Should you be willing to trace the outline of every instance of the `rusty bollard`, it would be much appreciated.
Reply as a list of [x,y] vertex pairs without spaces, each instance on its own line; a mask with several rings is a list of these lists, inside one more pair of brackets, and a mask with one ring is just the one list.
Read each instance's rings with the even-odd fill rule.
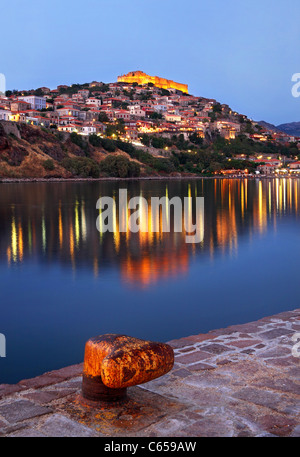
[[165,374],[172,369],[174,362],[174,353],[172,348],[166,344],[142,340],[124,335],[112,334],[105,334],[89,339],[85,346],[82,388],[82,397],[88,400],[99,401],[118,401],[123,399],[126,395],[126,388],[148,382]]

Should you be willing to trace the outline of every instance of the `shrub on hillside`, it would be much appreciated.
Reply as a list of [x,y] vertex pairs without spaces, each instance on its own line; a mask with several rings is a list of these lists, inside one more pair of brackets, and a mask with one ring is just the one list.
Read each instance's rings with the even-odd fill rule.
[[130,152],[128,152],[131,157],[136,159],[142,163],[151,165],[153,161],[153,157],[150,153],[143,151],[144,150],[133,148],[135,149]]
[[97,162],[92,159],[84,157],[72,158],[64,158],[61,164],[67,170],[72,173],[73,176],[81,177],[86,178],[88,177],[97,178],[99,177],[99,166]]
[[107,152],[115,152],[116,148],[116,142],[110,139],[104,138],[102,138],[94,134],[89,136],[89,143],[93,145],[95,147],[100,147],[104,148]]
[[52,159],[46,159],[45,161],[44,159],[43,165],[44,169],[48,171],[53,171],[55,167],[54,163]]
[[75,132],[72,132],[70,135],[70,139],[72,142],[73,143],[81,148],[81,150],[83,150],[86,155],[89,155],[89,148],[88,144],[84,138],[80,135]]
[[102,139],[101,140],[101,144],[104,149],[109,152],[115,152],[116,148],[115,142],[114,141],[109,139],[104,138]]
[[100,137],[95,134],[93,134],[89,136],[89,140],[90,144],[91,144],[95,147],[101,147],[102,145],[102,141],[101,137]]
[[123,151],[131,155],[132,153],[133,155],[135,151],[135,147],[130,143],[124,142],[120,140],[117,140],[115,143],[117,147],[118,148]]
[[108,156],[102,161],[99,166],[101,172],[108,176],[115,177],[123,178],[134,177],[138,177],[140,174],[140,166],[135,162],[130,161],[126,158],[122,156]]
[[165,159],[153,158],[152,167],[156,170],[160,172],[169,173],[173,172],[176,170],[173,161],[172,163],[169,159]]

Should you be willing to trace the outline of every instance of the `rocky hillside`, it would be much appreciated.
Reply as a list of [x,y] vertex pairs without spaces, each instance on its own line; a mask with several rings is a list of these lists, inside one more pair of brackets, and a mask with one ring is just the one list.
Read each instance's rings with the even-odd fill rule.
[[258,164],[250,160],[238,159],[239,155],[248,156],[267,154],[284,155],[288,157],[298,156],[299,151],[295,144],[285,145],[275,144],[270,141],[263,144],[256,142],[244,135],[239,136],[234,140],[228,141],[216,134],[210,141],[200,138],[194,134],[185,139],[183,135],[174,135],[170,138],[152,135],[143,135],[141,139],[142,145],[137,147],[130,143],[118,139],[103,138],[97,135],[83,136],[74,132],[66,133],[20,123],[0,121],[0,180],[6,179],[95,178],[107,177],[122,178],[133,178],[142,176],[214,176],[223,170],[242,170],[246,168],[253,174]]
[[128,175],[143,173],[143,165],[124,152],[112,147],[109,142],[102,145],[93,146],[86,138],[76,135],[43,129],[25,124],[0,121],[0,178],[49,178],[60,177],[64,178],[79,177],[96,177],[109,175],[109,168],[104,160],[109,158],[109,165],[112,161],[111,156],[120,156],[118,164],[123,167],[121,171],[125,176],[128,168]]

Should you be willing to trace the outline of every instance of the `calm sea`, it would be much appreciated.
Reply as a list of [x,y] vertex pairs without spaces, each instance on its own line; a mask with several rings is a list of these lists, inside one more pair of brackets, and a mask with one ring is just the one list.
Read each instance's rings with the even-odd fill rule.
[[[82,362],[85,341],[93,336],[105,333],[120,333],[145,339],[164,341],[248,321],[299,307],[300,243],[299,219],[300,213],[300,182],[296,179],[211,180],[170,180],[118,182],[46,183],[0,184],[0,332],[6,336],[6,358],[0,358],[0,383],[11,383],[71,364]],[[155,232],[150,215],[150,200],[152,196],[204,197],[204,218],[201,222],[205,237],[201,243],[187,245],[184,233],[164,233],[160,224]],[[100,196],[113,196],[117,204],[119,188],[128,189],[128,197],[143,196],[149,202],[148,215],[143,221],[149,232],[131,233],[119,233],[118,212],[113,216],[114,232],[101,234],[95,226],[99,213],[95,205]]]

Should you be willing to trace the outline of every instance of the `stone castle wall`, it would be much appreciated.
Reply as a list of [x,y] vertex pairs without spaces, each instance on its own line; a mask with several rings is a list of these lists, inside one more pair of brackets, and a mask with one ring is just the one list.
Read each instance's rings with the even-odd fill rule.
[[118,82],[135,83],[135,82],[141,85],[145,84],[152,83],[157,87],[165,89],[171,88],[179,90],[185,93],[188,93],[188,85],[179,83],[163,78],[148,75],[140,71],[131,72],[126,75],[118,76]]

